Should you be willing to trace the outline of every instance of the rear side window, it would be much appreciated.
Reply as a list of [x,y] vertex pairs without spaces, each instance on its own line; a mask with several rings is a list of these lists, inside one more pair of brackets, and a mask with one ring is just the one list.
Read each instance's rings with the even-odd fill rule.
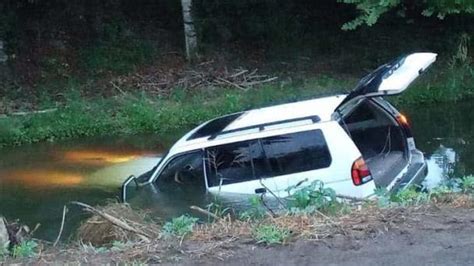
[[331,163],[331,157],[325,140],[321,130],[314,130],[283,135],[262,139],[262,142],[265,154],[271,167],[273,177],[274,176],[285,175],[324,168],[329,167]]
[[206,152],[208,185],[211,187],[247,181],[254,180],[266,177],[285,175],[328,167],[331,162],[331,157],[325,140],[321,130],[313,130],[248,141],[228,144],[210,148]]
[[264,176],[267,171],[266,169],[265,160],[261,146],[258,140],[254,140],[248,141],[227,144],[207,149],[207,165],[208,169],[207,174],[209,187],[254,180]]

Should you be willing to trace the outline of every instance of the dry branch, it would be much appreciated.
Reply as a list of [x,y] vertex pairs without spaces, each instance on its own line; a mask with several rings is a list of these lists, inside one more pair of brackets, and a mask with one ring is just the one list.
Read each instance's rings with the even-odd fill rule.
[[150,242],[151,237],[147,234],[130,226],[130,225],[123,221],[111,215],[97,209],[87,204],[79,202],[74,201],[70,203],[83,207],[84,207],[85,210],[97,215],[108,221],[112,224],[124,230],[137,234],[142,240],[146,242]]
[[[181,88],[186,90],[191,89],[203,89],[211,87],[230,87],[245,91],[255,86],[274,81],[278,78],[265,75],[257,75],[258,69],[251,70],[239,68],[229,71],[225,68],[225,70],[213,68],[213,62],[208,63],[198,65],[196,69],[174,73],[163,71],[157,71],[149,74],[135,75],[130,77],[139,89],[163,95],[168,95],[173,88]],[[116,90],[118,86],[116,83],[111,84]]]

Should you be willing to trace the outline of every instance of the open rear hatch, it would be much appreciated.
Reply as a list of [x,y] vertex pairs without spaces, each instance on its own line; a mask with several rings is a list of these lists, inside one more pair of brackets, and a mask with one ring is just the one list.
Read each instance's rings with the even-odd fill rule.
[[408,86],[434,62],[435,62],[437,54],[433,53],[414,53],[409,55],[403,56],[381,66],[360,80],[358,84],[347,96],[335,110],[336,112],[342,108],[348,103],[360,97],[370,97],[392,95],[399,94],[406,90]]
[[422,73],[436,60],[436,53],[414,53],[397,59],[380,67],[360,80],[355,89],[351,91],[336,109],[333,115],[352,139],[360,151],[371,173],[376,185],[380,187],[392,187],[394,180],[410,162],[411,154],[407,138],[412,137],[405,132],[405,127],[396,116],[396,110],[387,110],[382,101],[369,98],[400,94]]

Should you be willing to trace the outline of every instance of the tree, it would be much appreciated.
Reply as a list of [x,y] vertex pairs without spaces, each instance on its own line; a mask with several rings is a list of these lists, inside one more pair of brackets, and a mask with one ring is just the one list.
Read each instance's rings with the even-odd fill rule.
[[376,23],[381,16],[391,10],[398,9],[399,13],[403,15],[408,6],[414,7],[418,7],[422,15],[427,16],[431,16],[436,15],[439,19],[443,19],[446,15],[463,13],[474,14],[474,0],[391,0],[337,0],[340,2],[355,5],[360,13],[358,17],[351,21],[344,24],[342,28],[345,30],[352,30],[363,24],[370,26]]
[[197,57],[197,37],[196,33],[193,19],[192,14],[192,0],[181,0],[182,9],[183,15],[183,19],[185,39],[186,51],[187,59],[192,60]]

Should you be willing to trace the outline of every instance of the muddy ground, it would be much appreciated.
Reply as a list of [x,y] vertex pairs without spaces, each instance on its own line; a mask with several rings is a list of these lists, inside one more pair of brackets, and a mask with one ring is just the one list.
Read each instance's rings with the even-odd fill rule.
[[266,247],[250,245],[239,245],[231,248],[234,253],[230,256],[220,259],[205,257],[200,259],[192,258],[187,258],[180,262],[187,265],[204,264],[249,265],[415,265],[474,265],[474,209],[451,209],[447,208],[439,211],[431,211],[411,217],[404,223],[393,225],[392,229],[378,229],[366,234],[359,235],[351,234],[346,236],[338,235],[322,240],[299,240],[286,246]]
[[[132,246],[116,251],[102,251],[75,246],[65,246],[54,249],[46,247],[38,257],[30,259],[4,261],[5,264],[15,263],[36,264],[96,264],[137,263],[175,265],[414,265],[474,265],[474,208],[443,206],[405,210],[383,211],[364,220],[364,213],[354,216],[353,222],[346,220],[339,230],[327,232],[334,232],[317,239],[299,236],[292,239],[285,245],[269,247],[255,244],[255,240],[245,234],[239,237],[216,233],[209,240],[189,239],[182,242],[159,240],[157,244]],[[351,215],[345,218],[351,219]]]

